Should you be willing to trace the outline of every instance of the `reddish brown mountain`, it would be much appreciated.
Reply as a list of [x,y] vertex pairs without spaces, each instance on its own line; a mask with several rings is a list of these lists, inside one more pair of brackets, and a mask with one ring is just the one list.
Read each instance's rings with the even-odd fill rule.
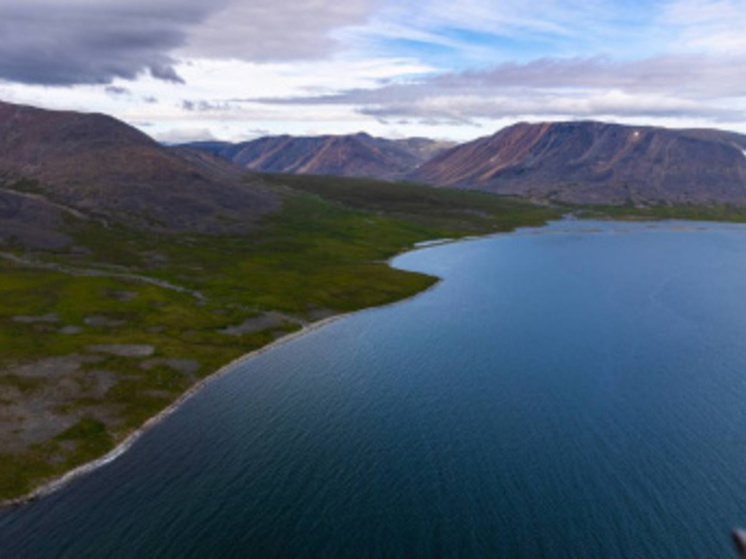
[[399,178],[412,171],[424,162],[450,145],[422,138],[414,138],[402,140],[386,140],[362,133],[351,135],[308,137],[278,136],[266,137],[238,144],[215,142],[197,142],[186,146],[204,150],[234,162],[245,168],[260,172],[297,174],[330,175],[390,179]]
[[238,231],[250,226],[258,217],[278,206],[275,196],[258,186],[243,184],[239,170],[217,158],[162,146],[137,130],[113,118],[98,114],[51,111],[0,102],[0,207],[5,200],[7,224],[12,215],[19,219],[41,203],[45,209],[35,208],[36,215],[48,212],[50,224],[59,219],[58,212],[68,209],[104,219],[152,229],[180,231]]
[[746,204],[746,136],[713,130],[673,130],[660,128],[625,126],[592,122],[571,122],[567,123],[518,124],[500,131],[494,135],[457,146],[440,154],[423,165],[411,175],[413,179],[441,186],[457,186],[540,199],[551,199],[565,202],[610,204],[641,203]]

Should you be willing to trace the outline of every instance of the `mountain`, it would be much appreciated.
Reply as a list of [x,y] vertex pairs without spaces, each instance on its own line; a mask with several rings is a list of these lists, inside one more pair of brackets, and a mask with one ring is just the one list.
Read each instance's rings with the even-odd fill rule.
[[[0,223],[0,235],[36,245],[59,237],[61,229],[57,225],[69,217],[91,218],[159,231],[240,231],[252,226],[260,216],[279,206],[276,196],[262,187],[244,183],[240,170],[222,160],[201,152],[164,147],[136,129],[109,116],[65,111],[52,111],[0,102],[0,213],[5,217]],[[36,227],[36,232],[26,231],[30,227]]]
[[237,233],[256,227],[257,220],[280,206],[277,191],[244,177],[244,168],[267,172],[417,180],[438,186],[463,187],[545,201],[605,204],[731,204],[746,207],[746,136],[714,130],[677,130],[587,122],[517,124],[488,137],[446,149],[443,143],[425,139],[385,140],[364,134],[314,137],[276,136],[239,144],[205,142],[173,147],[162,146],[136,129],[108,116],[65,111],[51,111],[0,102],[0,244],[52,249],[70,245],[69,224],[93,219],[106,224],[116,223],[157,232]]
[[271,136],[237,144],[218,142],[198,142],[185,145],[190,148],[199,149],[232,161],[247,169],[262,172],[296,174],[329,175],[390,179],[399,178],[412,171],[424,162],[451,145],[423,138],[413,138],[401,140],[391,140],[376,138],[364,133],[350,135],[331,135],[315,137]]
[[617,204],[627,203],[746,204],[746,136],[714,130],[678,130],[588,122],[562,122],[564,123],[516,124],[490,136],[457,146],[436,156],[409,175],[411,179],[440,186],[464,187],[543,200],[554,200],[573,203]]

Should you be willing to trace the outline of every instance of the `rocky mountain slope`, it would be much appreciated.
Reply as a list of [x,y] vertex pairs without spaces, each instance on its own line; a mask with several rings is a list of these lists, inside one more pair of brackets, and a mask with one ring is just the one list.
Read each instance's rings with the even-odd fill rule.
[[400,178],[452,144],[421,138],[391,140],[376,138],[364,133],[354,135],[324,136],[315,137],[271,136],[237,144],[218,142],[196,142],[186,146],[206,151],[234,162],[247,169],[262,172],[296,174],[329,175],[391,179]]
[[164,147],[132,127],[105,115],[52,111],[0,102],[0,214],[0,236],[25,243],[54,245],[62,240],[60,224],[64,217],[93,218],[161,231],[239,231],[251,226],[257,218],[279,206],[276,196],[258,185],[248,185],[243,182],[240,170],[221,160],[204,154]]
[[493,135],[454,147],[431,159],[410,175],[412,179],[441,186],[465,187],[518,196],[575,203],[618,204],[627,203],[746,204],[746,136],[714,130],[678,130],[587,122],[567,122],[563,123],[519,124],[504,129]]

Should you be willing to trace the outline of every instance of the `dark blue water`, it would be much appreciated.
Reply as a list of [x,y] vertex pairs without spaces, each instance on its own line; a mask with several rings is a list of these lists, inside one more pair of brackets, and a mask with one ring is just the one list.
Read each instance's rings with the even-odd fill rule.
[[[575,558],[684,557],[730,557],[729,528],[746,522],[746,227],[719,225],[693,227],[568,223],[554,225],[542,234],[520,234],[430,248],[397,258],[396,265],[445,277],[439,287],[405,303],[348,317],[252,360],[212,384],[113,463],[40,502],[0,514],[0,557],[571,557]],[[573,230],[600,228],[595,234]]]

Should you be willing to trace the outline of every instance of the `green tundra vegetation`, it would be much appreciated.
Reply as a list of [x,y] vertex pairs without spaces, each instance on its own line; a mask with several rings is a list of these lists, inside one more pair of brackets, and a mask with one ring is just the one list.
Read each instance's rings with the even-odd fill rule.
[[586,207],[574,210],[582,217],[608,219],[638,221],[645,220],[680,220],[725,222],[742,223],[746,222],[746,208],[736,206],[715,204],[707,206],[681,205],[635,205],[631,205]]
[[233,236],[148,233],[110,224],[70,219],[68,233],[76,240],[66,251],[29,253],[12,246],[3,247],[6,258],[0,261],[0,402],[0,501],[23,496],[40,484],[105,453],[195,384],[227,363],[322,318],[400,300],[429,287],[438,279],[389,268],[386,260],[421,241],[511,230],[518,225],[539,225],[562,214],[560,210],[473,192],[435,189],[417,185],[319,177],[262,176],[262,181],[282,195],[283,207],[247,235]]

